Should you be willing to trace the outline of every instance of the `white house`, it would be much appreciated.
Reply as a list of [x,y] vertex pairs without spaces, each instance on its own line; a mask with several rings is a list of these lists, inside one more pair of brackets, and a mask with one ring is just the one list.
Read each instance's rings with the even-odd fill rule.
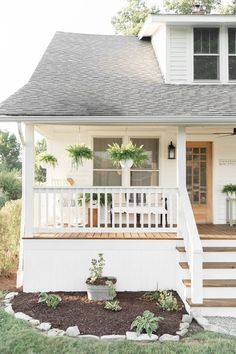
[[[221,188],[226,184],[236,182],[236,15],[152,15],[147,20],[138,37],[94,35],[57,32],[28,83],[0,105],[0,121],[17,121],[24,147],[23,184],[22,254],[18,274],[18,286],[23,285],[24,292],[53,291],[83,291],[91,258],[103,251],[106,259],[106,272],[118,278],[118,290],[140,291],[160,288],[176,289],[188,308],[206,314],[236,316],[236,228],[227,224],[229,218],[236,219],[235,198],[227,199]],[[107,154],[107,145],[114,142],[127,143],[131,140],[148,151],[149,161],[141,168],[122,169],[114,167]],[[58,167],[47,169],[47,183],[40,185],[34,183],[34,132],[38,132],[47,138],[48,151],[58,158]],[[73,170],[66,150],[69,144],[84,143],[92,148],[95,154],[94,161],[87,161],[77,171]],[[176,158],[168,159],[169,145],[176,147]],[[66,182],[69,177],[75,181],[73,187]],[[234,209],[227,210],[226,203]]]

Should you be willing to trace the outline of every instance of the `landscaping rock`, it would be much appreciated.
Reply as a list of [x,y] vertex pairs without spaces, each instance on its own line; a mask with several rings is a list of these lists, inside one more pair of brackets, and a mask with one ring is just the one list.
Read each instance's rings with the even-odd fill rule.
[[50,330],[51,326],[51,324],[47,322],[42,322],[41,324],[37,326],[37,330],[38,329],[42,331],[46,331]]
[[15,314],[15,318],[18,319],[26,321],[29,321],[33,318],[21,312],[16,312]]
[[17,294],[18,296],[18,292],[12,292],[8,293],[5,297],[6,300],[12,300]]
[[99,336],[93,335],[79,335],[79,338],[82,339],[94,340],[98,340],[101,338]]
[[205,328],[203,327],[209,325],[209,323],[207,319],[203,317],[195,317],[196,322],[202,327]]
[[40,321],[36,319],[33,319],[29,320],[29,323],[34,326],[38,326],[40,323]]
[[53,328],[48,331],[48,336],[54,337],[55,336],[61,336],[65,335],[65,331],[61,330],[62,329]]
[[71,337],[77,337],[80,333],[78,326],[70,326],[72,327],[68,327],[66,331],[66,335],[70,336]]
[[127,331],[126,334],[126,336],[127,340],[134,341],[140,341],[149,342],[153,342],[158,340],[158,336],[153,334],[150,336],[147,335],[149,334],[141,334],[138,336],[136,332]]
[[182,337],[186,335],[188,331],[188,329],[186,328],[184,329],[183,329],[179,331],[176,332],[176,334]]
[[185,324],[185,322],[190,324],[192,321],[192,317],[193,319],[192,315],[184,314],[182,317],[182,322],[184,322]]
[[205,330],[214,332],[224,334],[228,334],[228,331],[227,330],[220,327],[216,325],[213,325],[209,323],[209,324],[204,326],[204,328]]
[[110,341],[117,340],[125,340],[126,338],[126,336],[124,335],[103,335],[105,336],[101,336],[101,340],[110,340],[108,341],[112,340]]
[[186,329],[188,329],[190,325],[188,324],[190,323],[185,322],[184,323],[180,323],[179,329],[181,330]]
[[14,315],[14,310],[13,310],[11,305],[9,305],[5,307],[5,312],[11,315]]
[[163,334],[160,338],[159,336],[159,340],[160,342],[173,341],[179,341],[179,336],[177,335]]
[[233,336],[236,336],[236,329],[235,331],[234,329],[230,331],[229,334]]

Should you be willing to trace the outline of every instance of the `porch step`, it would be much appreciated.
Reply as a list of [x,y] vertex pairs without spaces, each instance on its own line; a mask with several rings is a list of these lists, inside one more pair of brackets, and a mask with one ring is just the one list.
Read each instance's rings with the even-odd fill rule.
[[204,299],[202,304],[193,304],[190,298],[187,298],[187,303],[192,307],[236,307],[236,300],[234,297],[233,299],[229,298],[224,298],[214,299],[208,298]]
[[[236,247],[203,247],[203,252],[236,252]],[[185,247],[176,247],[176,249],[180,252],[186,252]]]
[[[236,262],[203,262],[203,269],[236,269]],[[189,266],[187,262],[179,262],[180,267],[183,269],[189,269]]]
[[[203,287],[219,288],[222,287],[236,287],[236,279],[204,279],[203,282]],[[191,286],[191,279],[185,279],[183,280],[182,280],[184,285],[188,288],[192,287]]]

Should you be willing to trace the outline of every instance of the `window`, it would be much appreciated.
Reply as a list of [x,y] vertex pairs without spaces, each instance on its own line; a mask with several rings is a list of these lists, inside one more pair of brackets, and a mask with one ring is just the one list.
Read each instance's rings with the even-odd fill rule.
[[94,138],[94,152],[95,156],[94,159],[93,182],[93,186],[121,186],[122,172],[120,168],[114,167],[113,163],[109,157],[107,152],[108,144],[116,143],[121,144],[123,140],[120,138]]
[[195,28],[194,31],[194,80],[219,80],[219,28]]
[[146,162],[139,168],[131,167],[130,184],[132,186],[159,186],[159,139],[151,138],[131,138],[132,142],[138,146],[142,145],[147,152],[149,158],[147,162]]
[[229,80],[236,80],[236,28],[229,28],[228,31],[228,64]]

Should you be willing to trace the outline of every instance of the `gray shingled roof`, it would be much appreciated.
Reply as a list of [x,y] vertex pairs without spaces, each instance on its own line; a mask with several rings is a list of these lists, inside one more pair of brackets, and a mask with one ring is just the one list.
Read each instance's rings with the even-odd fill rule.
[[172,85],[164,83],[151,44],[149,40],[139,40],[135,37],[112,36],[68,33],[58,32],[54,37],[28,83],[0,105],[0,115],[47,116],[154,116],[158,117],[179,116],[211,117],[236,116],[236,85]]

